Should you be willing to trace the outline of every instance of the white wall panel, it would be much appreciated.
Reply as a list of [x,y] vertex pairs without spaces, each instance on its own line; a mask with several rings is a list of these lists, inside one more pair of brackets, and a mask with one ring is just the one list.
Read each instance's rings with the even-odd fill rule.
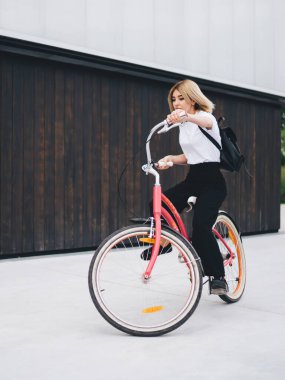
[[285,95],[285,50],[284,46],[285,26],[284,20],[285,8],[284,0],[120,0],[0,0],[0,33],[6,35],[128,61],[181,73],[186,76],[194,76]]
[[123,47],[123,39],[122,35],[123,31],[123,9],[121,1],[105,0],[100,2],[92,0],[86,0],[86,44],[89,48],[111,54],[118,54],[122,55]]
[[0,27],[5,30],[10,30],[21,33],[34,35],[35,36],[43,35],[45,31],[45,1],[39,0],[25,0],[21,1],[17,0],[0,0]]
[[85,1],[77,0],[37,0],[45,4],[45,32],[44,37],[53,40],[60,41],[79,46],[85,45],[86,23],[86,5]]
[[277,0],[276,2],[277,4],[274,9],[273,21],[275,34],[274,37],[274,43],[273,41],[270,43],[274,44],[274,53],[275,57],[274,68],[274,84],[273,88],[280,92],[285,93],[285,19],[284,21],[285,13],[285,0]]
[[[210,70],[210,50],[209,27],[209,4],[211,0],[202,0],[198,1],[194,0],[189,1],[185,0],[185,5],[183,23],[180,23],[179,41],[181,41],[182,48],[185,58],[184,67],[190,71],[199,73],[203,75],[208,75]],[[184,31],[180,31],[182,27],[184,27]]]
[[172,0],[158,0],[154,2],[154,61],[158,64],[160,63],[166,66],[176,67],[179,65],[183,65],[184,61],[184,46],[187,46],[188,42],[188,34],[185,35],[185,29],[179,20],[184,11],[184,0],[177,0],[177,7],[174,9]]
[[213,0],[209,2],[209,30],[208,28],[209,36],[209,73],[218,78],[222,77],[227,80],[233,80],[233,42],[233,0]]
[[123,27],[123,48],[122,52],[125,57],[135,57],[141,60],[149,61],[153,61],[154,53],[154,12],[153,10],[154,4],[153,0],[136,1],[132,0],[124,0],[120,2],[123,6],[123,15],[122,19]]
[[255,9],[253,1],[243,0],[233,1],[233,50],[232,48],[233,56],[232,60],[233,76],[234,80],[243,83],[255,83],[255,49],[254,36],[255,30],[254,9]]
[[268,0],[256,0],[255,3],[255,45],[255,85],[257,85],[266,88],[270,88],[274,87],[274,79],[275,57],[275,52],[274,39],[275,35],[274,14],[274,9]]

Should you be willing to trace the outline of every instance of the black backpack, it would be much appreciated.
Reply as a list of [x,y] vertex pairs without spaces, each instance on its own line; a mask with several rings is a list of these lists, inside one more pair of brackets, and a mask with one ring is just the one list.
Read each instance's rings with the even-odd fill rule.
[[220,125],[225,119],[221,116],[218,121],[219,130],[220,130],[222,148],[219,143],[203,129],[199,125],[199,128],[204,135],[215,145],[220,152],[221,168],[222,169],[232,172],[238,172],[245,160],[245,157],[241,153],[239,148],[237,144],[237,139],[235,134],[231,128],[227,127],[221,128]]

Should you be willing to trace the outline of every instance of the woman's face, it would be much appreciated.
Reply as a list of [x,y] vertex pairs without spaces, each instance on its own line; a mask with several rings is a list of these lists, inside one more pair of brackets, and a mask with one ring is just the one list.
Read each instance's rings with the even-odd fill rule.
[[191,113],[194,111],[194,107],[195,101],[187,102],[186,101],[180,92],[176,89],[173,92],[171,100],[172,100],[172,104],[174,109],[179,109],[183,110],[187,113]]

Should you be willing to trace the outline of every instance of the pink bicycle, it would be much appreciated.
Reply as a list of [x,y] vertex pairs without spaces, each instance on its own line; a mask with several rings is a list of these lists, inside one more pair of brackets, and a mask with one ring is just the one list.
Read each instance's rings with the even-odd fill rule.
[[[151,158],[150,147],[150,140],[155,133],[164,133],[181,124],[168,125],[164,122],[158,124],[152,128],[146,142],[147,164],[142,167],[146,174],[152,174],[155,178],[153,190],[153,216],[142,223],[125,227],[114,232],[103,241],[95,252],[90,265],[88,279],[90,293],[95,306],[104,319],[116,328],[128,334],[139,336],[158,336],[174,330],[187,321],[197,307],[201,296],[203,284],[203,270],[200,259],[191,243],[182,220],[179,214],[173,205],[161,192],[160,177]],[[224,262],[226,277],[229,287],[229,293],[219,296],[224,302],[231,303],[236,302],[241,298],[245,288],[246,277],[245,258],[242,242],[239,231],[231,217],[225,211],[220,211],[213,227],[213,233],[217,240]],[[151,256],[149,261],[142,260],[141,255],[148,248]],[[191,197],[188,201],[190,208],[195,203]],[[163,204],[167,205],[171,213],[166,210]],[[168,254],[165,247],[172,247]]]

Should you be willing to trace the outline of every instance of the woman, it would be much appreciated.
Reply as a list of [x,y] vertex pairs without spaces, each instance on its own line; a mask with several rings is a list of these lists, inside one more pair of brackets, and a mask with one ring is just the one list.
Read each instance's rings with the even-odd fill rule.
[[[175,165],[190,164],[190,170],[185,180],[165,192],[165,193],[180,213],[187,205],[187,201],[190,196],[196,196],[197,199],[194,212],[193,223],[192,243],[201,259],[205,275],[210,277],[211,294],[224,294],[229,290],[226,282],[223,261],[217,242],[212,233],[212,227],[217,217],[219,208],[224,200],[227,192],[224,178],[220,171],[220,152],[203,134],[198,126],[204,128],[220,144],[221,140],[216,119],[212,114],[214,107],[213,103],[204,95],[196,83],[188,79],[179,82],[172,87],[168,96],[168,101],[171,113],[167,117],[167,122],[173,124],[181,121],[179,140],[183,153],[179,155],[169,155],[163,158],[158,162],[171,162]],[[158,165],[159,170],[169,169],[168,165]],[[147,252],[143,252],[143,259],[148,260]],[[163,254],[170,250],[164,249]]]

